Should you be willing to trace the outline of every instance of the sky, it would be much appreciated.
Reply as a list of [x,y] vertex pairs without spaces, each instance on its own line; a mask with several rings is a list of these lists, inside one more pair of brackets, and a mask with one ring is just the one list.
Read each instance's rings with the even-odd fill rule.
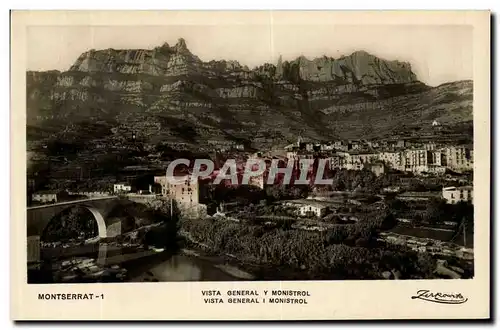
[[435,86],[447,82],[473,78],[472,54],[473,50],[473,28],[467,25],[427,25],[420,25],[291,25],[251,25],[247,24],[227,25],[111,26],[29,26],[27,33],[27,70],[43,71],[48,70],[68,70],[80,54],[90,49],[152,49],[166,42],[173,47],[179,38],[184,38],[190,51],[204,61],[217,60],[235,60],[252,68],[266,62],[276,64],[280,54],[284,60],[291,60],[303,55],[310,59],[324,55],[335,58],[353,53],[358,50],[363,50],[383,59],[409,62],[419,80],[431,86]]

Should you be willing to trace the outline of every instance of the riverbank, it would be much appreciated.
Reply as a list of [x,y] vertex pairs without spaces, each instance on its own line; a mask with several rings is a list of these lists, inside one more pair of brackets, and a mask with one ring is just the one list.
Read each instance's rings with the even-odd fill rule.
[[197,251],[203,251],[203,256],[218,260],[217,264],[225,264],[242,270],[254,276],[254,280],[360,280],[393,278],[392,274],[397,273],[399,279],[419,279],[436,278],[435,269],[435,261],[430,255],[403,248],[395,248],[377,243],[373,238],[377,236],[377,229],[386,222],[385,214],[375,215],[362,223],[349,225],[340,225],[330,232],[314,232],[276,226],[271,228],[251,223],[238,223],[221,219],[182,219],[179,235],[185,238],[187,248]]
[[[227,254],[217,254],[212,248],[205,244],[195,241],[188,232],[181,231],[180,234],[185,240],[183,249],[181,249],[181,253],[197,257],[198,259],[206,261],[225,272],[241,280],[262,281],[271,281],[280,280],[284,281],[301,280],[305,279],[312,276],[307,273],[305,269],[299,270],[292,269],[289,267],[277,266],[269,264],[258,264],[243,260],[233,255]],[[329,279],[343,279],[342,277],[332,274],[328,274]],[[326,274],[317,274],[317,279],[325,278]]]

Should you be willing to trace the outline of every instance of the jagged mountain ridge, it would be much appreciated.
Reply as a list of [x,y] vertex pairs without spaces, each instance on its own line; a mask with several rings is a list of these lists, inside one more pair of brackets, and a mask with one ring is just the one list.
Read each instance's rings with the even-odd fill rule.
[[[385,61],[363,51],[336,59],[324,57],[311,60],[301,57],[291,62],[279,60],[277,65],[265,64],[251,70],[235,61],[214,61],[204,62],[190,52],[184,40],[180,38],[175,46],[163,45],[150,50],[91,50],[80,55],[67,72],[27,72],[27,118],[29,126],[58,132],[63,127],[83,121],[105,122],[111,127],[110,136],[132,131],[142,135],[147,142],[174,141],[195,145],[205,144],[208,139],[241,141],[257,145],[294,139],[298,134],[315,139],[326,139],[348,136],[387,133],[411,117],[413,121],[428,123],[435,119],[447,118],[454,123],[472,119],[472,82],[461,82],[445,89],[445,102],[434,104],[435,96],[441,92],[441,87],[431,88],[418,81],[409,64],[396,61]],[[32,135],[28,131],[28,139],[38,139],[44,137],[43,133]],[[377,129],[380,122],[384,130]],[[413,105],[409,108],[405,106],[407,102]]]

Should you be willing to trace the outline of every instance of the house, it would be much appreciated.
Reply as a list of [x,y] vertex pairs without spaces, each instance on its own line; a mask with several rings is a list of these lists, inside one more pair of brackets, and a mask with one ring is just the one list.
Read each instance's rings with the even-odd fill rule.
[[337,152],[329,157],[329,162],[331,170],[332,169],[343,169],[348,167],[349,154],[344,152]]
[[348,150],[348,146],[344,141],[336,140],[338,141],[334,141],[333,145],[336,150],[346,151]]
[[291,151],[286,153],[288,154],[286,155],[287,159],[292,159],[296,160],[305,159],[314,159],[314,155],[312,152],[302,151]]
[[55,191],[38,191],[40,192],[33,193],[32,196],[32,201],[42,203],[55,203],[58,201],[58,197],[59,193]]
[[396,143],[396,148],[403,148],[407,146],[407,144],[405,140],[398,140]]
[[113,187],[113,192],[116,193],[122,193],[131,192],[132,188],[131,185],[130,185],[126,183],[115,183]]
[[248,184],[259,188],[262,189],[264,189],[266,184],[267,173],[262,173],[261,175],[249,177],[249,179]]
[[401,187],[397,186],[388,186],[390,187],[386,187],[382,189],[383,192],[388,193],[396,193],[400,191],[401,189]]
[[367,168],[374,173],[377,177],[385,173],[385,168],[384,163],[376,162],[378,163],[375,163],[367,165]]
[[89,198],[93,198],[106,197],[110,195],[110,193],[106,191],[77,191],[79,192],[70,193],[70,195],[81,195],[85,196]]
[[324,205],[313,203],[309,204],[307,204],[300,206],[299,210],[299,214],[302,216],[307,216],[312,214],[315,216],[319,217],[323,217],[327,213],[328,207]]
[[455,204],[461,202],[469,202],[473,204],[473,187],[471,186],[464,186],[460,187],[447,187],[443,188],[442,193],[442,197],[450,204]]
[[440,175],[444,175],[446,171],[446,167],[442,166],[429,165],[426,172]]
[[357,150],[361,149],[361,145],[360,141],[354,140],[352,140],[348,142],[347,149],[350,150]]

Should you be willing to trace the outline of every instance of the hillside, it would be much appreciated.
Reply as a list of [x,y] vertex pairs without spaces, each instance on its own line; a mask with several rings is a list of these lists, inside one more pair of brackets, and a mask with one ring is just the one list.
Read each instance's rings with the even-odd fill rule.
[[363,138],[410,134],[414,131],[428,130],[434,120],[438,120],[444,127],[452,127],[472,121],[472,81],[453,82],[432,88],[418,81],[409,63],[380,59],[362,50],[337,59],[324,56],[311,60],[301,57],[289,62],[280,59],[276,65],[267,64],[251,69],[235,61],[216,61],[204,62],[190,52],[184,40],[180,39],[174,47],[166,44],[151,50],[91,50],[80,55],[68,71],[27,72],[27,118],[29,147],[56,140],[75,141],[87,148],[124,143],[133,135],[147,145],[169,144],[172,148],[209,149],[212,141],[235,141],[254,148],[282,145],[295,139],[299,134],[307,138],[322,140],[337,138]]

